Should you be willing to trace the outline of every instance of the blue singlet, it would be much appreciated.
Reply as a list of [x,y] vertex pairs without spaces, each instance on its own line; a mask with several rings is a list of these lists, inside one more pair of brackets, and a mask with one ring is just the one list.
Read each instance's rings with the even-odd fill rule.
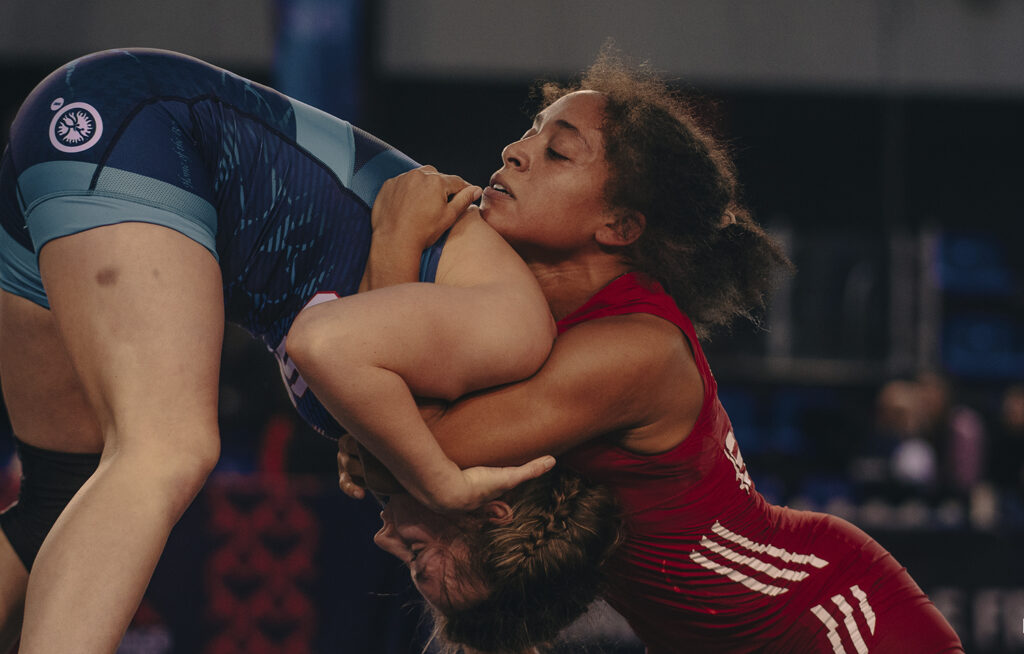
[[[310,300],[356,293],[370,248],[370,208],[383,181],[419,165],[380,140],[350,124],[265,87],[188,56],[157,50],[132,49],[107,51],[83,57],[52,73],[31,93],[17,115],[0,167],[0,288],[49,307],[39,276],[36,253],[49,240],[99,226],[129,221],[154,223],[175,229],[206,247],[220,261],[227,318],[263,341],[278,358],[291,397],[301,415],[320,432],[336,437],[341,429],[309,390],[285,355],[284,338],[295,316]],[[420,281],[433,281],[444,238],[423,253]]]

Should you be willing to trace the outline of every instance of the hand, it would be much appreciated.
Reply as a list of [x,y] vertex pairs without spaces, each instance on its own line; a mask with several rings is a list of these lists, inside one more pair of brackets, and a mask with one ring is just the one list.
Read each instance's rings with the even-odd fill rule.
[[523,482],[537,477],[551,470],[555,463],[554,456],[547,455],[532,460],[521,466],[495,467],[478,466],[461,470],[461,477],[456,478],[445,485],[444,491],[431,498],[417,498],[429,508],[438,512],[455,511],[469,511],[479,507]]
[[386,181],[378,193],[372,210],[371,221],[375,237],[379,235],[405,243],[412,243],[419,252],[431,245],[483,194],[480,187],[470,185],[459,176],[442,174],[431,166],[425,166],[407,172]]
[[350,434],[344,434],[338,441],[338,452],[337,457],[339,476],[339,488],[347,495],[355,499],[364,499],[367,489],[382,495],[388,495],[407,492],[380,461],[359,444]]

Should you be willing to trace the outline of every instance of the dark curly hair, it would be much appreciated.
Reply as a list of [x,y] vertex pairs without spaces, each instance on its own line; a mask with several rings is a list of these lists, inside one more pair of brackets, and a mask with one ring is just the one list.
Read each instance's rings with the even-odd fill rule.
[[430,607],[434,615],[435,638],[447,654],[459,652],[463,646],[479,652],[516,654],[530,647],[552,641],[559,632],[583,614],[605,586],[604,565],[622,539],[622,516],[614,493],[559,465],[550,472],[516,487],[501,498],[512,507],[512,520],[505,524],[486,523],[477,530],[464,533],[471,560],[455,562],[457,576],[481,581],[490,593],[484,600],[467,606]]
[[673,295],[682,310],[688,314],[701,336],[741,315],[755,321],[755,312],[763,306],[776,269],[789,270],[792,266],[779,245],[767,235],[741,203],[734,165],[728,152],[696,118],[696,112],[646,65],[626,65],[610,43],[578,83],[567,85],[548,83],[539,87],[543,108],[565,95],[582,89],[600,92],[606,99],[602,129],[611,174],[605,189],[605,200],[625,221],[636,211],[644,215],[646,226],[640,238],[623,253],[632,266],[654,277]]

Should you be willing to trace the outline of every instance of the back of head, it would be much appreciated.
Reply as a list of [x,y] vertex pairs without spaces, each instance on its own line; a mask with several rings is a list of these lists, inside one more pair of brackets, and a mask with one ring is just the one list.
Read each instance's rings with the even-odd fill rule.
[[773,269],[790,267],[780,247],[760,228],[742,205],[733,162],[725,148],[699,122],[691,107],[645,66],[630,66],[623,62],[608,45],[578,84],[570,86],[549,84],[541,88],[546,105],[577,89],[601,92],[607,98],[603,131],[606,156],[612,173],[605,191],[607,203],[627,221],[631,214],[641,213],[646,221],[643,235],[623,254],[636,269],[648,273],[663,284],[703,334],[715,326],[728,324],[737,314],[753,319],[753,312],[761,307],[773,281]]
[[481,652],[520,652],[532,646],[553,640],[560,631],[581,615],[597,597],[604,584],[603,565],[621,540],[622,520],[616,499],[609,489],[592,483],[576,473],[558,466],[549,473],[520,485],[503,498],[512,508],[511,519],[503,524],[487,523],[478,533],[467,535],[471,559],[459,572],[479,578],[490,592],[486,599],[470,606],[441,612],[435,607],[435,634],[450,652],[458,651],[457,643]]

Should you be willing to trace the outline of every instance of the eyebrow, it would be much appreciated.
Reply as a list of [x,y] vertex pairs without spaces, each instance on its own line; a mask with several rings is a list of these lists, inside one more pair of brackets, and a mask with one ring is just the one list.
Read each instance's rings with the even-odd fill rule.
[[[561,119],[556,119],[553,124],[556,126],[566,130],[572,134],[577,139],[581,141],[588,151],[593,149],[584,137],[578,127],[568,121]],[[534,120],[533,124],[536,129],[538,121],[542,121],[542,114],[538,114]]]

